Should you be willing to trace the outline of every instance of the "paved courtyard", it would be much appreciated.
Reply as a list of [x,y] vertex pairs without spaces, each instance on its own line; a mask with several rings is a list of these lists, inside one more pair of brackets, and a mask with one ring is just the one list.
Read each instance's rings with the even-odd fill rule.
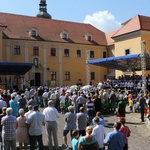
[[[140,113],[129,113],[128,109],[127,107],[126,124],[127,125],[128,125],[131,131],[131,136],[129,138],[129,150],[147,150],[149,149],[150,139],[150,128],[145,125],[145,123],[140,123]],[[58,131],[59,145],[62,145],[63,143],[63,135],[64,119],[64,114],[60,114],[60,117],[58,119]],[[113,130],[112,126],[115,121],[118,121],[118,119],[115,115],[111,114],[113,115],[105,115],[105,121],[106,119],[108,123],[108,127],[105,128],[105,131],[108,132]],[[47,145],[47,138],[46,134],[45,127],[43,127],[43,135],[44,145]],[[70,136],[68,133],[68,145],[71,146]]]

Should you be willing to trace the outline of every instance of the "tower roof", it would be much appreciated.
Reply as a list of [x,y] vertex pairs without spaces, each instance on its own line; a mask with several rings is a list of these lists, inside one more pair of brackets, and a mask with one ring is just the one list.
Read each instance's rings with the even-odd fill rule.
[[47,7],[46,0],[40,0],[39,9],[39,14],[38,12],[37,17],[44,18],[52,19],[51,15],[48,13],[47,12]]

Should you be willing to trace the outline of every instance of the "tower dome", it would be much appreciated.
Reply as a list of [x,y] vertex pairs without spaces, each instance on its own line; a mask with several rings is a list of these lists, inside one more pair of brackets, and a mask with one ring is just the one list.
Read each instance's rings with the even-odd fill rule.
[[48,13],[47,12],[47,7],[46,0],[40,0],[39,9],[39,14],[38,12],[37,17],[44,18],[52,19],[52,16]]

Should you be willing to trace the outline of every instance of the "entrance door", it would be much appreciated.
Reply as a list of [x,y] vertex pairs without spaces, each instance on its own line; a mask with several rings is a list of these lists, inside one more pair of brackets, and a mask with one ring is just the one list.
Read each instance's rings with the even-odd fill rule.
[[39,73],[35,73],[35,86],[41,86],[41,74]]

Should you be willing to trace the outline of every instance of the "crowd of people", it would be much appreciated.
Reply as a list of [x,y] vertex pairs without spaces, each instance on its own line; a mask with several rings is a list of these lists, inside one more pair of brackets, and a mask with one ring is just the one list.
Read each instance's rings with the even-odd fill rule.
[[[132,113],[134,102],[132,92],[125,88],[122,92],[119,88],[119,90],[111,89],[102,89],[100,90],[96,88],[90,89],[86,89],[82,90],[79,88],[68,92],[66,88],[59,88],[61,87],[54,88],[50,88],[41,86],[37,88],[32,87],[29,89],[25,89],[25,91],[21,93],[17,91],[3,90],[0,95],[0,111],[1,129],[0,127],[1,139],[0,141],[1,145],[1,149],[8,150],[11,146],[11,150],[16,150],[16,143],[19,142],[19,150],[23,149],[27,150],[28,145],[30,145],[30,150],[34,150],[38,144],[39,150],[44,150],[42,134],[43,125],[45,126],[47,133],[48,144],[49,150],[53,150],[53,146],[57,150],[59,149],[59,144],[57,132],[58,128],[57,121],[60,115],[60,113],[64,115],[64,121],[65,123],[63,133],[63,137],[64,143],[63,147],[67,148],[68,144],[67,136],[70,131],[72,150],[78,150],[95,149],[104,150],[107,145],[108,150],[128,150],[128,142],[127,137],[129,137],[131,132],[129,128],[125,124],[126,110],[126,106],[129,105],[130,110]],[[116,113],[120,118],[119,122],[114,122],[114,131],[107,134],[105,133],[104,128],[107,124],[102,114],[106,112],[106,106],[109,113]],[[141,92],[136,99],[140,108],[141,116],[141,121],[144,122],[144,113],[150,113],[150,101],[149,99],[150,95],[143,95]]]

